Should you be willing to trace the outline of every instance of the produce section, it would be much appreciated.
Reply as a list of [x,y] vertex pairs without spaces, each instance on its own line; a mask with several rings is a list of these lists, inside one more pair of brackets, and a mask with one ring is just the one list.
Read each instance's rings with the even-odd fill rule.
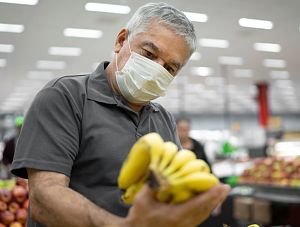
[[239,179],[239,184],[257,184],[277,186],[281,186],[296,187],[300,188],[300,157],[294,158],[287,158],[270,157],[266,158],[263,158],[255,160],[250,168],[246,169],[242,174]]
[[6,180],[0,180],[0,227],[25,227],[26,225],[27,214],[28,204],[28,188],[27,181],[23,179],[19,178],[13,178]]

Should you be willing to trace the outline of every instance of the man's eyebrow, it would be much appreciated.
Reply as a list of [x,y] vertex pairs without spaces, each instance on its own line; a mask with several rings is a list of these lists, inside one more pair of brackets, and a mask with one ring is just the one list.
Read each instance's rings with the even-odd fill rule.
[[143,41],[141,46],[147,46],[154,50],[156,52],[160,52],[159,48],[152,42],[148,41],[144,41],[144,43]]

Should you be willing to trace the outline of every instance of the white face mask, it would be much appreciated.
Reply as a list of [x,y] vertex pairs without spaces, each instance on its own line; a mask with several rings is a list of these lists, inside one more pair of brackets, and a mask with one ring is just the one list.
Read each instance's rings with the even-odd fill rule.
[[[134,103],[143,103],[148,102],[161,96],[164,96],[168,86],[174,78],[166,69],[159,64],[149,59],[130,50],[131,54],[129,58],[123,68],[119,72],[117,64],[116,79],[117,83],[120,91],[127,101]],[[116,63],[117,61],[117,55],[116,57]]]

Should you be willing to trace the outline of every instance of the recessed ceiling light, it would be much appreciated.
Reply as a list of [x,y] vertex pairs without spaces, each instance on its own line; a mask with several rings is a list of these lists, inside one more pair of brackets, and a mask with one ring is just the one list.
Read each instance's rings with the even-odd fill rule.
[[223,48],[228,48],[229,46],[229,42],[227,40],[219,39],[212,39],[202,38],[204,39],[199,39],[199,44],[204,47],[208,47]]
[[102,37],[102,31],[98,30],[87,29],[71,28],[67,28],[63,30],[64,36],[71,37],[88,38],[98,38]]
[[6,59],[0,59],[0,67],[4,67],[8,64],[7,63]]
[[191,56],[189,60],[196,61],[200,60],[201,58],[201,54],[198,52],[194,52]]
[[252,19],[246,18],[242,18],[240,19],[239,20],[239,25],[243,27],[257,28],[260,29],[272,29],[273,27],[273,23],[270,21],[264,20]]
[[0,23],[0,32],[7,32],[16,33],[20,33],[24,31],[24,25],[14,24],[10,24]]
[[274,52],[280,52],[281,50],[281,46],[279,44],[269,43],[254,43],[254,45],[253,46],[256,51]]
[[192,67],[191,70],[190,70],[193,75],[206,76],[212,75],[213,71],[212,68],[206,67]]
[[287,71],[271,71],[270,74],[271,78],[276,79],[288,79],[289,77],[289,72]]
[[16,4],[31,5],[35,5],[40,1],[38,0],[0,0],[0,3],[7,3]]
[[235,77],[244,78],[251,78],[253,75],[253,71],[249,69],[234,69],[233,73]]
[[191,12],[183,12],[189,20],[196,22],[207,22],[208,18],[206,14],[197,13]]
[[90,3],[86,3],[85,8],[85,10],[90,11],[104,12],[109,13],[124,14],[128,14],[130,11],[131,10],[129,6],[123,5],[106,4],[102,3],[88,2]]
[[3,52],[8,53],[13,52],[14,48],[14,46],[10,44],[0,44],[0,52]]
[[81,55],[81,49],[76,47],[57,47],[53,46],[55,47],[51,47],[48,49],[48,53],[51,55],[68,56],[77,56]]
[[61,70],[65,68],[66,64],[64,61],[51,61],[42,60],[38,61],[36,66],[38,67],[36,68],[43,69],[52,69]]
[[242,65],[243,63],[243,59],[241,57],[227,56],[220,56],[218,59],[219,63],[225,65]]
[[278,59],[264,59],[263,64],[265,67],[278,68],[285,68],[286,66],[286,62],[284,60]]

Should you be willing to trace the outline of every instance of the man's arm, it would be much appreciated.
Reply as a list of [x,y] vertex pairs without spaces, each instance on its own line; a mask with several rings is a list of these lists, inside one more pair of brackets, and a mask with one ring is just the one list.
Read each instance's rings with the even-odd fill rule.
[[29,189],[30,211],[31,218],[50,227],[80,227],[87,226],[91,227],[96,226],[98,227],[109,224],[114,224],[119,225],[123,219],[112,214],[102,209],[75,191],[69,188],[69,178],[63,174],[52,172],[42,171],[31,169],[27,169],[29,182]]
[[154,192],[148,186],[144,186],[141,192],[137,195],[133,205],[127,217],[123,218],[118,217],[100,208],[78,193],[68,187],[69,179],[65,175],[57,173],[28,169],[29,185],[30,212],[32,219],[37,221],[50,227],[81,227],[85,226],[92,227],[96,226],[99,227],[111,226],[118,227],[164,227],[168,226],[177,227],[188,227],[195,226],[203,222],[217,205],[223,202],[230,190],[228,186],[220,184],[188,201],[184,203],[176,205],[172,205],[156,202]]

